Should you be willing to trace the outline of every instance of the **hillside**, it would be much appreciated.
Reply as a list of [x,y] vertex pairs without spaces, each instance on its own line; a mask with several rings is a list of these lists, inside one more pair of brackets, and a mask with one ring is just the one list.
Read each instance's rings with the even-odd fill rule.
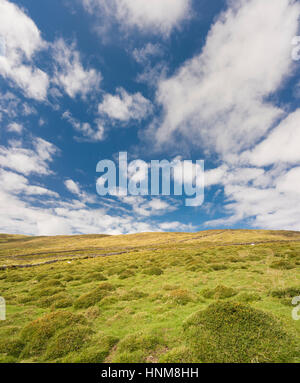
[[280,361],[299,362],[300,322],[292,319],[292,298],[300,294],[300,232],[249,230],[210,230],[196,233],[145,233],[119,236],[91,235],[44,237],[16,236],[5,234],[0,235],[0,295],[6,299],[7,317],[5,321],[0,321],[0,362],[135,362],[176,361],[231,362]]

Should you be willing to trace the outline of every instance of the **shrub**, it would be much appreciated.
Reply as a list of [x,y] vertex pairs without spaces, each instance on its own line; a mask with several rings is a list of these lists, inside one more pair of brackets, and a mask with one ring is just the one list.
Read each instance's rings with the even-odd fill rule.
[[20,338],[26,345],[23,351],[23,356],[28,356],[38,354],[44,351],[49,340],[55,335],[56,331],[63,329],[67,327],[87,323],[83,316],[74,314],[70,312],[64,311],[57,311],[46,315],[31,322],[22,329],[20,334]]
[[112,284],[107,282],[103,282],[99,284],[97,288],[100,289],[108,291],[113,291],[117,288]]
[[229,268],[225,265],[223,264],[211,264],[210,266],[213,270],[217,271],[221,270],[225,270]]
[[271,268],[276,269],[283,270],[287,270],[295,268],[295,264],[292,263],[288,261],[284,260],[281,260],[277,261],[273,261],[270,265]]
[[62,298],[55,300],[51,307],[53,309],[64,308],[72,306],[73,302],[71,298],[69,297],[64,297],[66,298]]
[[258,294],[254,292],[242,292],[242,293],[238,295],[235,299],[236,301],[244,303],[248,303],[261,300],[261,296]]
[[271,296],[278,298],[292,298],[300,295],[300,287],[287,287],[289,288],[276,289],[271,291]]
[[88,308],[85,313],[85,317],[92,320],[97,318],[97,316],[98,318],[100,314],[100,310],[99,307],[95,306],[92,306]]
[[119,277],[119,279],[126,279],[135,275],[135,273],[131,270],[122,270],[124,271],[120,272]]
[[[70,296],[63,292],[59,292],[61,293],[54,294],[53,296],[49,296],[43,297],[37,301],[36,302],[36,306],[44,308],[49,308],[52,304],[54,308],[55,306],[56,308],[56,302],[63,300],[67,300],[69,302],[68,306],[64,306],[67,307],[71,305],[72,305],[72,301],[70,297]],[[59,308],[58,305],[57,308]]]
[[179,305],[185,305],[189,302],[193,300],[191,295],[189,291],[181,289],[176,289],[178,290],[173,290],[169,293],[168,298],[173,302]]
[[64,290],[63,288],[57,287],[46,287],[48,288],[37,289],[37,288],[32,291],[31,294],[32,297],[38,297],[36,298],[47,296],[52,296]]
[[10,356],[16,357],[17,358],[20,354],[22,351],[24,347],[24,342],[17,338],[9,339],[11,338],[6,338],[5,340],[1,341],[0,346],[0,351],[1,353],[5,353]]
[[52,279],[45,281],[39,284],[38,287],[39,288],[43,289],[49,287],[63,287],[63,285],[59,279]]
[[150,351],[154,349],[159,345],[160,341],[159,337],[155,335],[149,334],[140,333],[136,333],[134,334],[130,334],[126,336],[119,342],[118,347],[118,352],[122,353],[123,352],[133,352],[141,350],[144,351]]
[[282,324],[272,316],[260,310],[255,309],[250,306],[232,302],[218,302],[211,305],[205,310],[197,312],[187,319],[184,325],[184,330],[187,341],[195,355],[197,361],[205,362],[224,363],[277,362],[282,362],[287,361],[294,350],[293,338],[288,333],[284,331]]
[[211,299],[224,299],[229,298],[236,295],[237,293],[237,291],[235,289],[221,285],[217,285],[214,289],[206,289],[202,291],[202,294],[204,298]]
[[47,359],[56,359],[61,357],[73,351],[78,351],[82,347],[84,343],[88,341],[92,332],[90,328],[85,326],[76,326],[76,328],[67,328],[60,331],[55,334],[55,335],[50,341],[47,347],[45,357]]
[[161,268],[156,267],[152,267],[150,268],[149,268],[145,270],[144,269],[144,274],[151,275],[158,275],[156,276],[163,274],[163,270],[159,269]]
[[99,288],[97,288],[93,290],[92,291],[82,295],[74,301],[74,306],[76,309],[80,309],[87,308],[94,305],[106,296],[108,293],[107,291]]
[[126,301],[137,300],[148,296],[148,294],[141,291],[136,290],[134,289],[120,296],[120,299]]
[[83,278],[83,282],[86,283],[92,282],[95,281],[106,281],[107,279],[102,273],[98,272],[95,272],[91,273],[87,276]]

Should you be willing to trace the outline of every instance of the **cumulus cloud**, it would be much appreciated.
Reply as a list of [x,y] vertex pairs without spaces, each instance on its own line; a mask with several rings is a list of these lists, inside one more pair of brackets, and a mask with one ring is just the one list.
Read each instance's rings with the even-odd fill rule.
[[159,34],[167,37],[174,28],[179,28],[182,22],[190,16],[190,0],[119,0],[82,0],[84,7],[88,12],[93,13],[97,12],[101,21],[106,18],[109,17],[117,21],[123,29],[128,29],[137,28],[143,33]]
[[8,131],[13,132],[19,134],[22,132],[23,128],[24,127],[20,124],[15,122],[13,122],[9,124],[7,128]]
[[0,58],[0,75],[9,80],[22,89],[26,96],[41,101],[46,99],[49,82],[48,75],[40,69],[35,66],[33,61],[35,54],[44,49],[47,45],[42,38],[40,32],[34,22],[25,14],[23,10],[16,5],[6,0],[0,0],[0,28],[1,46],[2,46]]
[[219,17],[210,30],[202,53],[188,61],[171,77],[160,82],[157,94],[157,100],[163,107],[162,123],[155,126],[154,135],[157,142],[162,145],[174,141],[174,137],[182,136],[189,142],[210,150],[228,158],[231,154],[252,146],[266,133],[284,112],[265,99],[277,90],[292,68],[291,47],[291,40],[297,32],[300,4],[287,0],[262,1],[256,0],[231,2],[231,7]]
[[243,155],[252,164],[260,166],[267,166],[282,162],[291,164],[300,163],[300,152],[299,148],[300,136],[300,109],[298,109],[286,117],[279,125],[275,127],[269,135],[249,153],[249,151]]
[[[92,127],[90,123],[86,122],[81,122],[72,116],[72,115],[69,111],[65,111],[62,116],[62,118],[68,121],[73,127],[76,131],[81,133],[83,137],[85,137],[87,141],[94,141],[94,142],[103,140],[105,136],[103,135],[105,134],[104,127],[101,122],[100,120],[96,119],[94,122],[94,127]],[[78,141],[82,139],[79,137],[75,137]]]
[[139,121],[145,118],[152,110],[152,106],[151,102],[144,97],[141,93],[130,94],[126,92],[126,90],[122,88],[118,88],[115,95],[105,94],[102,102],[98,106],[98,111],[100,116],[108,117],[108,118],[122,122],[126,122],[130,120],[137,120]]
[[85,69],[82,64],[80,54],[76,49],[75,42],[68,46],[63,39],[58,39],[53,45],[54,61],[55,59],[56,65],[55,74],[53,79],[54,83],[62,89],[72,98],[74,98],[78,95],[84,98],[90,93],[95,91],[98,92],[102,78],[101,74],[93,68]]
[[0,165],[4,168],[13,170],[17,172],[25,175],[34,174],[50,174],[51,172],[49,168],[49,162],[51,162],[55,153],[57,153],[57,148],[52,144],[40,138],[34,138],[32,142],[32,148],[24,148],[17,146],[12,145],[6,146],[0,146]]

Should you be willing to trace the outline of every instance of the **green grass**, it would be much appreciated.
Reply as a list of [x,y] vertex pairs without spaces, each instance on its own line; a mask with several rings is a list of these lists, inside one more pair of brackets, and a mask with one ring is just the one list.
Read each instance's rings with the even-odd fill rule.
[[0,235],[0,266],[36,264],[50,260],[59,260],[55,263],[25,268],[11,268],[0,270],[0,295],[6,299],[7,309],[7,320],[0,322],[0,362],[77,362],[81,363],[126,362],[216,362],[220,361],[247,362],[299,362],[300,322],[292,319],[292,298],[300,293],[300,233],[279,231],[239,230],[213,230],[199,233],[148,233],[124,236],[101,236],[35,237]]

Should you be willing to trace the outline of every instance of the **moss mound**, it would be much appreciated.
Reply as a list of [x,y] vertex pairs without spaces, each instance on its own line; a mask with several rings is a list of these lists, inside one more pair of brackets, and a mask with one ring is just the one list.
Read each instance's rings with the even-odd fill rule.
[[204,298],[211,299],[224,299],[229,298],[234,296],[238,293],[235,289],[221,285],[219,285],[214,288],[215,289],[207,289],[203,290],[202,295]]
[[284,260],[281,260],[277,261],[273,261],[270,265],[271,268],[281,270],[287,270],[292,269],[296,267],[294,263],[292,263],[289,261]]
[[193,298],[191,294],[188,290],[178,289],[174,290],[172,290],[168,295],[168,299],[174,303],[180,305],[185,305],[190,302],[193,301]]
[[76,299],[74,303],[74,307],[77,309],[82,309],[87,308],[94,305],[106,296],[108,295],[108,291],[104,289],[100,288],[96,288],[96,289],[82,295],[77,299]]
[[271,293],[272,296],[278,298],[292,298],[300,295],[300,286],[296,287],[292,287],[279,289],[272,290]]
[[118,347],[118,351],[119,353],[128,352],[145,351],[154,350],[160,343],[160,338],[158,335],[152,334],[137,333],[133,334],[128,335],[119,342]]
[[184,330],[187,341],[197,360],[202,362],[229,363],[272,362],[284,362],[291,359],[291,356],[294,351],[294,346],[293,337],[283,330],[283,326],[271,315],[259,310],[255,309],[250,306],[232,302],[218,302],[211,305],[205,310],[196,313],[186,320],[184,324]]
[[20,340],[26,345],[23,351],[23,356],[28,356],[37,354],[42,353],[45,349],[50,339],[54,336],[56,332],[67,327],[82,324],[86,324],[86,320],[83,316],[74,314],[70,312],[64,311],[57,311],[52,313],[44,315],[44,316],[33,321],[24,327],[20,334]]
[[144,271],[144,274],[149,275],[159,275],[163,274],[163,270],[159,269],[161,268],[156,267],[152,267],[147,269]]
[[69,353],[74,351],[78,351],[90,338],[92,332],[90,328],[85,326],[76,326],[76,328],[67,328],[60,331],[56,333],[54,337],[52,338],[48,344],[45,356],[45,358],[50,360],[59,358],[64,356]]

